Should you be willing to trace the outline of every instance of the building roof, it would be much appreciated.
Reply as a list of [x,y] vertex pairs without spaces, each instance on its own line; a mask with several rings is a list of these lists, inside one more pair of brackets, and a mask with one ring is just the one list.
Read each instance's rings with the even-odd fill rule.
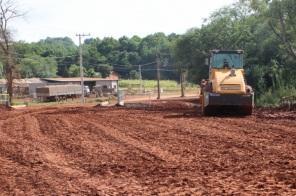
[[[119,79],[118,75],[114,72],[112,72],[108,77],[104,78],[97,78],[99,77],[95,78],[85,77],[83,78],[85,82],[98,81],[118,81]],[[42,78],[42,80],[54,82],[80,82],[81,80],[81,78],[79,77],[72,77],[68,78]]]
[[[73,77],[71,78],[38,78],[20,79],[14,79],[13,84],[16,85],[26,85],[39,83],[43,83],[47,81],[48,82],[80,82],[81,80],[81,78],[79,77]],[[84,77],[84,81],[86,82],[97,81],[118,81],[118,76],[117,78],[113,77],[101,78],[92,78]],[[3,84],[7,84],[6,79],[0,79],[0,85]]]
[[[13,82],[14,85],[20,85],[33,84],[40,83],[44,83],[44,81],[43,81],[39,78],[26,78],[24,79],[14,79]],[[6,79],[0,79],[0,84],[5,84],[7,83]]]
[[[72,77],[70,78],[32,78],[18,79],[14,79],[13,84],[18,86],[25,85],[40,83],[44,83],[45,81],[52,82],[80,82],[82,78],[78,77]],[[97,81],[118,81],[119,79],[118,75],[114,72],[112,72],[109,77],[103,78],[94,78],[84,77],[84,81],[86,82]],[[0,85],[6,84],[6,79],[0,79]]]
[[[43,78],[41,79],[47,81],[52,82],[80,82],[81,80],[81,78],[79,77],[73,77],[71,78]],[[84,82],[99,81],[116,81],[119,79],[117,78],[109,78],[111,77],[103,78],[91,78],[85,77],[83,78]]]

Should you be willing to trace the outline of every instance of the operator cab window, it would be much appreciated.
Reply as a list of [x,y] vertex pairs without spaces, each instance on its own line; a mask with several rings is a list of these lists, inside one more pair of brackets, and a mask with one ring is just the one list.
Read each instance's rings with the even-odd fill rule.
[[232,53],[213,53],[212,59],[211,63],[212,62],[211,66],[214,68],[243,68],[243,59],[242,54]]

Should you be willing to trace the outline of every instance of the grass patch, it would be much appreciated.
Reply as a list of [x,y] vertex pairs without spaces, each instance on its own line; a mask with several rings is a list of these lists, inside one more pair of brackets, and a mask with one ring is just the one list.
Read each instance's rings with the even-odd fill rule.
[[275,90],[269,90],[263,94],[258,96],[258,97],[256,100],[256,104],[257,106],[266,107],[278,107],[280,106],[280,102],[282,98],[282,97],[295,96],[296,96],[296,88],[294,87],[290,87],[292,88],[284,87],[286,88],[282,88]]
[[20,100],[22,101],[17,100],[13,100],[11,105],[14,106],[24,105],[28,105],[28,102],[24,101]]
[[[140,81],[138,80],[120,80],[119,82],[119,86],[120,88],[135,89],[135,90],[140,89]],[[173,80],[161,80],[160,83],[161,88],[165,89],[166,90],[179,90],[180,88],[180,84]],[[157,88],[157,80],[142,80],[143,89],[153,89]],[[186,86],[186,88],[195,88],[196,90],[197,85],[189,83],[187,83]]]

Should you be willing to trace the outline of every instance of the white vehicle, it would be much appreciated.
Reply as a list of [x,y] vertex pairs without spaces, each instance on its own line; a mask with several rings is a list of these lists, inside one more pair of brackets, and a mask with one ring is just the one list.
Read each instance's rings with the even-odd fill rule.
[[89,96],[90,94],[90,90],[89,86],[84,86],[84,94],[85,96]]

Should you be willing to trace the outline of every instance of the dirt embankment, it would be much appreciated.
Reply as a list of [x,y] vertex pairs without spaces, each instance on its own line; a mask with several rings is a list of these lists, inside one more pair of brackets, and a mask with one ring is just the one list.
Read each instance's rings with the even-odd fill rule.
[[246,117],[223,116],[209,117],[203,117],[199,114],[197,100],[170,100],[158,102],[147,102],[143,104],[131,104],[127,107],[121,108],[112,107],[108,108],[101,107],[89,108],[76,107],[58,108],[46,108],[6,111],[1,111],[0,122],[0,190],[2,194],[24,193],[28,195],[62,195],[77,194],[81,195],[110,194],[131,194],[136,195],[145,194],[149,195],[154,194],[180,195],[189,194],[237,194],[241,193],[254,194],[296,195],[296,128],[295,113],[273,113],[262,111],[256,111],[254,115]]

